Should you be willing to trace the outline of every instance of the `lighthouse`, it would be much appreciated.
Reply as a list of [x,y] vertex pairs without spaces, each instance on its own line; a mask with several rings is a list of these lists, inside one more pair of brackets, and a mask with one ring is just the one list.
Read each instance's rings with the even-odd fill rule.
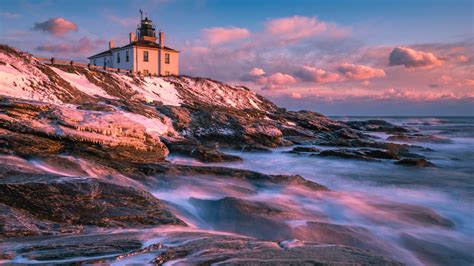
[[163,76],[174,75],[179,75],[179,56],[180,52],[165,45],[165,33],[159,30],[157,38],[156,29],[152,20],[147,17],[143,18],[143,13],[140,9],[140,22],[135,33],[129,32],[129,43],[120,47],[116,47],[114,41],[109,41],[108,50],[99,53],[88,57],[92,65],[109,67],[129,70],[134,73],[138,73],[146,75],[150,74]]

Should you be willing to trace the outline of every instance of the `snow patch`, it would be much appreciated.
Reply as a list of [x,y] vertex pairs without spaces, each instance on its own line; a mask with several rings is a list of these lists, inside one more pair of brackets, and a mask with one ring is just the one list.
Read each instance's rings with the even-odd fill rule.
[[67,81],[70,85],[87,94],[93,97],[100,96],[105,98],[114,99],[116,98],[112,96],[111,96],[101,88],[90,82],[85,76],[78,74],[69,73],[62,70],[54,67],[50,67],[52,70],[62,78]]
[[121,112],[122,115],[139,124],[140,124],[145,127],[146,132],[151,133],[155,133],[159,135],[163,135],[169,132],[170,128],[159,119],[157,118],[150,118],[140,115],[132,113],[126,112]]
[[0,51],[0,61],[5,64],[0,64],[0,95],[3,95],[23,99],[41,101],[46,101],[56,103],[62,102],[56,97],[54,93],[50,93],[43,85],[50,81],[48,77],[31,64],[27,63],[22,59],[16,57],[12,57]]

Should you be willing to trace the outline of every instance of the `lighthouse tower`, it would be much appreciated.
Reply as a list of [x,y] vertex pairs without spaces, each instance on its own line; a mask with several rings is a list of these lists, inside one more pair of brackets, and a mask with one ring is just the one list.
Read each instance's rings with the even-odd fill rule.
[[91,64],[115,68],[126,69],[134,73],[138,73],[146,75],[158,75],[162,76],[173,75],[179,75],[179,51],[166,46],[165,45],[164,32],[160,31],[157,38],[156,33],[156,29],[151,19],[147,17],[143,18],[143,13],[140,9],[140,22],[135,33],[129,32],[129,43],[121,47],[115,47],[115,41],[110,41],[108,50],[92,56],[88,58]]

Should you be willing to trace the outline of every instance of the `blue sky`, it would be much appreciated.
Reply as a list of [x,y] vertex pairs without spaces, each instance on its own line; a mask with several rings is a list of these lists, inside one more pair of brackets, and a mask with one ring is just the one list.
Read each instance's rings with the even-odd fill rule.
[[[48,0],[40,1],[4,0],[0,2],[0,42],[37,54],[82,60],[88,56],[106,49],[108,40],[113,39],[120,45],[127,42],[128,32],[133,31],[138,23],[140,9],[148,13],[158,28],[166,32],[166,44],[182,51],[181,72],[192,75],[205,76],[233,83],[246,85],[280,104],[294,109],[305,108],[337,115],[358,115],[369,114],[370,110],[364,111],[366,106],[377,106],[381,102],[387,107],[383,114],[403,114],[403,109],[396,109],[400,102],[413,107],[407,114],[433,113],[451,115],[474,115],[471,106],[474,97],[473,4],[472,0],[309,0],[290,1],[276,0],[195,0],[104,1]],[[74,26],[63,33],[34,30],[36,24],[46,22],[58,17]],[[394,50],[398,53],[398,62],[388,60]],[[281,36],[271,28],[282,30]],[[264,73],[257,76],[248,73]],[[446,106],[440,112],[438,106]]]

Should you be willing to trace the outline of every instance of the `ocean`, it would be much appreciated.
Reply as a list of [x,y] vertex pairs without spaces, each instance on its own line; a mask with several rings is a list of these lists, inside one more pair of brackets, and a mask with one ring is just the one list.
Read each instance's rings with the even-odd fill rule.
[[[226,152],[242,157],[244,161],[216,165],[252,170],[269,174],[298,174],[310,180],[326,186],[334,192],[316,199],[305,198],[298,194],[282,194],[271,192],[254,197],[264,201],[281,202],[282,196],[296,203],[291,207],[308,209],[323,213],[331,223],[347,226],[355,226],[365,228],[388,243],[395,258],[410,265],[438,264],[443,265],[468,265],[472,258],[474,247],[474,117],[331,117],[339,121],[380,119],[416,130],[424,134],[432,134],[449,141],[445,143],[408,143],[426,147],[432,150],[421,152],[437,167],[429,168],[415,168],[396,165],[392,162],[371,162],[355,160],[296,155],[287,153],[292,147],[274,149],[272,153],[250,153],[227,150]],[[401,212],[413,212],[423,218],[418,206],[428,209],[453,222],[455,226],[448,228],[427,225],[418,221],[404,218]],[[176,163],[202,163],[177,157],[172,159]],[[388,135],[381,133],[374,133],[383,140]],[[210,198],[217,195],[203,195]],[[324,149],[328,147],[318,147]]]

